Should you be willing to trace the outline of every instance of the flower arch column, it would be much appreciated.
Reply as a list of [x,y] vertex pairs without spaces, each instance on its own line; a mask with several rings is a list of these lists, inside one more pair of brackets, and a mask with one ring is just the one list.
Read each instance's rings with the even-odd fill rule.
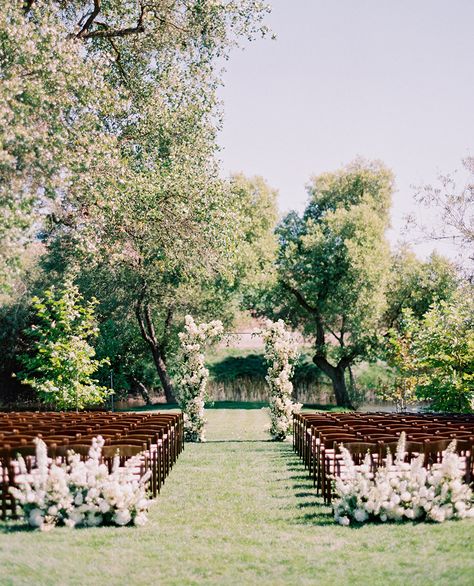
[[282,319],[275,322],[268,320],[262,332],[262,336],[265,344],[265,357],[269,364],[266,378],[270,391],[269,403],[271,424],[270,433],[273,439],[277,441],[283,441],[291,432],[293,413],[298,412],[302,405],[298,403],[294,403],[291,398],[293,387],[291,380],[294,370],[294,365],[299,355],[297,340],[287,329]]

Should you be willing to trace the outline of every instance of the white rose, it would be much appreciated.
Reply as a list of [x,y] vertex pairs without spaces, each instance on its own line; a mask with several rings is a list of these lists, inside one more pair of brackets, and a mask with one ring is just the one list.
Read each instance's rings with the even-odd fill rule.
[[44,522],[43,512],[39,509],[35,508],[30,511],[28,519],[30,526],[35,527],[41,528]]
[[140,513],[136,515],[134,519],[134,524],[137,526],[141,526],[145,525],[147,521],[147,517],[145,513]]
[[131,518],[131,513],[127,510],[119,510],[114,514],[113,519],[113,521],[118,525],[122,526],[126,525],[130,522]]

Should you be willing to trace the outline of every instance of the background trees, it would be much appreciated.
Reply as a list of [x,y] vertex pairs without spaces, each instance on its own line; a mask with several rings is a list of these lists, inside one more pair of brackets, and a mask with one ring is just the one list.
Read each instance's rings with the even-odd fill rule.
[[[31,340],[25,333],[34,318],[31,297],[72,278],[86,299],[98,298],[96,310],[100,332],[95,342],[99,359],[108,357],[120,388],[139,390],[145,398],[158,381],[171,401],[179,332],[186,313],[206,321],[219,317],[227,326],[243,308],[271,317],[288,319],[314,347],[314,363],[332,382],[338,404],[350,406],[354,381],[352,364],[385,356],[383,342],[391,328],[401,336],[404,310],[420,321],[443,302],[452,303],[461,278],[454,267],[438,255],[423,263],[405,249],[390,255],[385,237],[394,178],[381,163],[358,161],[338,171],[312,178],[308,186],[309,204],[302,215],[289,213],[273,233],[277,221],[276,194],[261,178],[238,175],[223,180],[216,155],[221,109],[216,96],[222,60],[239,40],[267,32],[262,20],[268,8],[255,0],[209,2],[201,0],[64,2],[32,0],[9,2],[0,16],[0,343],[0,380],[18,369],[18,355],[31,349]],[[446,226],[453,229],[464,245],[470,245],[470,206],[473,192],[469,183],[460,191],[448,177],[440,189],[426,188],[423,199],[441,208]],[[471,159],[465,161],[467,172],[473,171]]]
[[301,217],[294,213],[288,214],[278,227],[279,245],[277,264],[278,286],[283,296],[279,306],[281,314],[285,314],[314,339],[314,362],[332,381],[338,405],[351,405],[345,377],[346,371],[356,360],[369,355],[376,345],[378,324],[385,306],[385,288],[389,265],[389,250],[384,234],[387,227],[393,180],[391,173],[382,164],[357,161],[344,169],[313,178],[308,186],[309,204]]
[[444,300],[450,300],[457,290],[462,280],[460,275],[454,263],[434,252],[425,262],[418,258],[413,251],[405,247],[403,247],[392,254],[389,276],[386,293],[387,304],[381,326],[388,328],[398,328],[404,310],[410,309],[414,316],[419,319],[429,310],[433,303]]
[[421,319],[417,319],[412,310],[404,310],[400,331],[391,333],[391,343],[397,357],[402,357],[401,364],[394,364],[399,367],[400,379],[399,387],[408,387],[417,398],[428,402],[434,411],[471,412],[474,408],[474,297],[472,287],[466,286],[457,291],[449,301],[435,301]]
[[[240,37],[250,38],[267,32],[261,21],[268,9],[261,1],[205,2],[201,0],[162,2],[56,2],[35,1],[9,3],[0,20],[0,63],[2,80],[2,151],[0,157],[2,179],[0,232],[3,288],[9,287],[27,241],[40,237],[44,247],[42,262],[48,281],[60,282],[73,273],[86,294],[101,299],[101,316],[111,332],[112,323],[133,316],[169,398],[173,398],[165,361],[176,316],[190,298],[205,307],[220,289],[240,231],[233,204],[228,206],[229,186],[218,177],[215,136],[220,114],[215,92],[221,78],[215,60],[225,58]],[[130,356],[130,335],[122,348]],[[131,329],[120,324],[115,331]]]

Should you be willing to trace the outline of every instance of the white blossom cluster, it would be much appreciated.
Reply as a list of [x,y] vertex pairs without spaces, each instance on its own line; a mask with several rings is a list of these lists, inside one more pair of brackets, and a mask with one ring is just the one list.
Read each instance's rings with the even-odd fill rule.
[[265,346],[265,357],[269,364],[266,380],[270,388],[270,397],[269,401],[271,422],[270,433],[274,440],[283,441],[290,432],[293,414],[301,409],[301,404],[293,402],[291,398],[293,387],[291,380],[294,369],[294,364],[299,355],[298,345],[296,339],[286,328],[282,319],[275,322],[267,320],[265,328],[261,331]]
[[203,351],[206,345],[218,341],[223,333],[223,324],[218,319],[207,323],[196,324],[192,316],[186,315],[184,331],[179,334],[181,346],[181,360],[178,389],[178,398],[183,412],[185,437],[186,441],[200,442],[205,440],[205,431],[204,404],[206,396],[206,388],[209,372],[205,365],[205,357]]
[[146,485],[151,473],[149,472],[138,478],[135,472],[140,463],[140,456],[128,459],[123,467],[119,465],[119,456],[115,457],[111,472],[106,464],[100,462],[104,440],[100,436],[94,439],[86,461],[81,461],[80,456],[71,451],[68,455],[67,462],[60,465],[48,458],[46,444],[40,439],[36,438],[36,465],[29,473],[24,460],[20,455],[18,459],[20,473],[16,479],[17,487],[11,487],[10,491],[21,508],[25,519],[31,526],[45,531],[56,525],[64,525],[69,527],[86,526],[98,526],[104,524],[124,526],[132,523],[138,526],[144,525],[147,521],[147,511],[151,502],[147,497]]
[[433,464],[429,469],[423,466],[424,455],[420,454],[409,463],[404,461],[405,451],[405,435],[401,434],[395,459],[388,453],[386,464],[378,468],[375,474],[371,472],[370,455],[367,455],[363,464],[356,467],[347,448],[341,448],[344,464],[344,476],[337,478],[335,483],[338,499],[333,507],[336,521],[342,525],[348,525],[353,521],[361,523],[371,520],[389,521],[416,520],[426,520],[441,522],[451,519],[474,518],[473,493],[469,486],[463,482],[463,470],[461,458],[454,452],[456,444],[455,439],[443,454],[442,462]]

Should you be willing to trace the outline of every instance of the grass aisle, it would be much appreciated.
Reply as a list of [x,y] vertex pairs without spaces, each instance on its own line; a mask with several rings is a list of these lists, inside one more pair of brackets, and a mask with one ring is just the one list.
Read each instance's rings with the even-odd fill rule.
[[289,444],[270,443],[262,431],[266,423],[266,414],[260,410],[216,410],[208,410],[209,428],[207,444],[187,445],[151,512],[149,524],[142,528],[102,528],[71,531],[59,529],[43,534],[20,530],[15,526],[0,530],[0,584],[57,585],[134,584],[161,585],[215,584],[226,585],[254,584],[273,585],[287,584],[354,585],[470,585],[474,583],[473,539],[474,522],[451,522],[440,525],[367,526],[359,529],[350,529],[334,526],[328,507],[321,506]]

